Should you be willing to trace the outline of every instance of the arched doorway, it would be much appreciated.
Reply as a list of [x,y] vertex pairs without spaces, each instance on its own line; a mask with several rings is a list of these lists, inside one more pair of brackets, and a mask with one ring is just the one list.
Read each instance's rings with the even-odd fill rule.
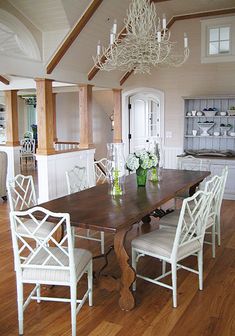
[[125,155],[129,153],[142,148],[148,148],[150,143],[160,138],[164,143],[164,93],[158,90],[149,88],[137,88],[123,93],[123,140],[125,144]]

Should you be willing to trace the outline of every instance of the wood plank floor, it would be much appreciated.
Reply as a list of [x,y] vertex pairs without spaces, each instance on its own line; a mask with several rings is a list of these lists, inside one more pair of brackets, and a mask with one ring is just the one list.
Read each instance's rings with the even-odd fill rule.
[[[94,288],[94,307],[89,307],[86,303],[77,317],[77,335],[82,336],[168,336],[231,336],[235,335],[235,201],[224,201],[222,209],[222,246],[216,249],[216,258],[212,259],[210,246],[205,246],[204,257],[204,290],[199,292],[197,276],[184,270],[178,271],[178,308],[172,309],[171,291],[143,281],[139,279],[137,283],[136,302],[136,308],[129,312],[122,312],[118,306],[118,292],[110,292],[100,286],[95,281]],[[0,336],[18,335],[15,276],[13,266],[13,260],[7,202],[0,201]],[[39,304],[32,302],[26,310],[24,316],[24,336],[36,336],[67,336],[71,334],[70,323],[70,304],[63,303],[43,302]],[[146,258],[139,261],[139,269],[144,273],[150,275],[157,275],[160,271],[160,263],[150,258]],[[51,289],[46,286],[42,291],[48,295],[69,296],[68,288],[56,286]],[[111,252],[109,265],[106,272],[117,276],[119,272],[114,254]],[[91,249],[94,255],[98,253],[98,247],[95,243],[76,240],[76,245]],[[141,232],[141,227],[135,225],[128,235],[127,243],[128,251],[130,251],[130,240]],[[83,278],[77,292],[82,293],[86,287],[86,279]],[[194,257],[187,259],[186,264],[196,267],[196,261]],[[112,243],[112,235],[106,235],[106,248]],[[103,263],[98,259],[94,264],[94,270],[98,269]],[[151,226],[156,229],[156,223]]]

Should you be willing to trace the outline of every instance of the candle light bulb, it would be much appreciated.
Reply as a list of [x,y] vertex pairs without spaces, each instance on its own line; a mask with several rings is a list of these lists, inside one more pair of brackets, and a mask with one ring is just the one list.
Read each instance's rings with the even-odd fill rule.
[[166,28],[166,16],[167,15],[163,14],[162,23],[162,27],[164,31]]
[[188,48],[188,38],[186,33],[184,33],[184,48]]
[[117,21],[115,18],[113,25],[112,30],[115,35],[117,32]]
[[160,44],[161,40],[161,31],[158,31],[157,34],[157,40]]
[[113,45],[114,44],[115,36],[115,35],[111,29],[110,36],[110,45]]
[[98,41],[97,48],[97,56],[100,56],[101,52],[101,43],[102,42]]

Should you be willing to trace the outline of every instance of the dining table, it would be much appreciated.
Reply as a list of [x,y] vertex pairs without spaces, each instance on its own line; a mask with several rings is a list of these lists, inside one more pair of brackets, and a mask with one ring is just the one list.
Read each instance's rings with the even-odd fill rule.
[[136,276],[135,272],[129,263],[129,256],[126,251],[125,240],[127,233],[135,223],[137,223],[168,201],[174,198],[175,194],[184,190],[189,189],[197,185],[211,173],[208,171],[194,171],[170,169],[162,169],[161,174],[161,180],[154,182],[148,180],[145,187],[137,187],[136,174],[131,174],[125,177],[125,191],[122,195],[114,196],[109,193],[110,189],[108,183],[101,184],[82,191],[67,195],[41,204],[39,205],[54,212],[64,212],[70,214],[70,218],[71,226],[81,228],[112,233],[114,234],[114,249],[121,272],[119,291],[119,305],[122,310],[128,311],[134,308],[135,304],[135,300],[131,288]]

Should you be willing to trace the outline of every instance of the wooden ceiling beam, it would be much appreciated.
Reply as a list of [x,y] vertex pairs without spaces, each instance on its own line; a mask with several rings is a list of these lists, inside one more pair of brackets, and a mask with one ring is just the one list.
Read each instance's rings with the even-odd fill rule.
[[10,84],[10,82],[5,76],[1,75],[0,76],[0,80],[3,84],[8,85]]
[[[213,16],[230,14],[235,13],[235,8],[227,8],[229,9],[216,10],[204,12],[201,12],[189,14],[174,16],[171,18],[167,25],[168,30],[174,23],[174,22],[182,20],[198,18],[207,17]],[[120,82],[120,86],[122,86],[125,82],[131,75],[134,71],[135,70],[132,70],[127,72],[121,77]],[[157,2],[159,1],[157,0],[151,0]]]
[[100,5],[103,1],[104,0],[93,0],[92,2],[85,12],[74,27],[70,32],[62,44],[56,52],[48,64],[46,70],[48,75],[49,74],[54,70],[54,69],[68,50],[73,43],[79,35],[88,22],[94,14]]

